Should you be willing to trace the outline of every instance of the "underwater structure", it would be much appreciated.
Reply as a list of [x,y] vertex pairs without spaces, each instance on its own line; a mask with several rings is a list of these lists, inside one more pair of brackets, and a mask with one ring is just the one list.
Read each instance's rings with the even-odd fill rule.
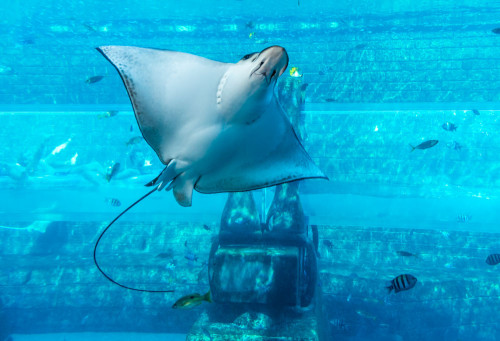
[[[227,316],[222,317],[215,312],[202,315],[188,334],[187,340],[203,340],[207,335],[214,340],[236,339],[244,337],[257,340],[263,337],[291,340],[299,336],[303,340],[318,340],[317,326],[318,322],[313,307],[318,275],[316,252],[318,247],[317,229],[314,244],[300,200],[299,191],[299,181],[277,185],[266,219],[262,223],[251,192],[230,193],[222,214],[219,234],[212,245],[208,262],[208,274],[211,294],[214,302],[225,304],[224,314],[235,314],[234,321],[227,323]],[[299,116],[304,101],[294,102],[288,100],[300,93],[301,79],[288,77],[284,83],[287,87],[285,103],[291,103],[286,108],[289,115]],[[293,130],[300,131],[300,126],[296,123]]]

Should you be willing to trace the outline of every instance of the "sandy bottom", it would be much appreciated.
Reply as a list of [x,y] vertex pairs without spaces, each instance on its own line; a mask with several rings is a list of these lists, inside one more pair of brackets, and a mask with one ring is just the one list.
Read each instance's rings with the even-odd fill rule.
[[11,334],[12,341],[186,341],[186,334],[159,334],[137,333],[56,333],[54,334]]

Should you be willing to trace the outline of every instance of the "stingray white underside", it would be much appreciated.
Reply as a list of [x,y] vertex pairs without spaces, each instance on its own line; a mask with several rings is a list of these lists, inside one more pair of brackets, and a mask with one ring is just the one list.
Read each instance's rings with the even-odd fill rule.
[[[183,206],[191,206],[192,190],[207,193],[246,191],[306,178],[327,178],[311,159],[298,140],[292,127],[274,95],[267,105],[259,107],[258,119],[250,122],[233,122],[220,108],[228,96],[236,95],[223,87],[227,77],[231,77],[233,68],[236,64],[218,62],[181,52],[121,46],[105,46],[98,49],[116,68],[123,80],[132,103],[136,118],[144,138],[167,167],[159,178],[160,189],[170,182],[168,189],[172,188],[176,199]],[[245,100],[245,92],[240,95]]]

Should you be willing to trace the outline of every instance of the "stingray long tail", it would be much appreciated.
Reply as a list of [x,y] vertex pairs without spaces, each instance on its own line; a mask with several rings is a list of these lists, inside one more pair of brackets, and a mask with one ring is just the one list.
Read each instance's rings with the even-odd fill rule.
[[130,290],[142,292],[157,293],[161,293],[174,292],[174,290],[154,290],[140,289],[127,286],[117,282],[113,279],[106,273],[102,269],[99,265],[96,258],[97,250],[99,244],[102,238],[109,228],[122,216],[133,207],[147,197],[157,190],[157,186],[155,188],[130,205],[130,206],[120,213],[116,218],[112,220],[102,232],[97,240],[95,244],[93,256],[94,262],[97,268],[103,276],[113,283],[123,288]]

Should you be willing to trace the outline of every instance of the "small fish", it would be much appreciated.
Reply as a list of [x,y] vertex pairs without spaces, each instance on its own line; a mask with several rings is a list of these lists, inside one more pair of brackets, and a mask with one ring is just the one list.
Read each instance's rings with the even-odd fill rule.
[[66,142],[54,148],[54,149],[51,153],[51,155],[55,155],[57,154],[66,148],[69,143],[71,142],[71,138],[69,138]]
[[472,109],[472,111],[474,114],[475,115],[480,115],[480,112],[476,109]]
[[172,257],[172,253],[168,252],[164,252],[166,253],[160,253],[156,255],[157,258],[161,258],[163,259]]
[[457,127],[455,124],[448,122],[447,122],[442,125],[442,128],[447,131],[456,131]]
[[211,231],[210,225],[209,227],[207,224],[204,224],[203,227],[206,231]]
[[169,262],[165,267],[166,270],[169,271],[174,271],[176,268],[176,266],[174,262]]
[[336,102],[336,99],[332,98],[326,98],[325,101],[328,102]]
[[465,223],[469,221],[471,218],[471,216],[466,214],[459,214],[457,217],[457,222],[461,223]]
[[1,65],[0,66],[0,74],[9,73],[13,70],[8,66],[2,65]]
[[32,271],[29,271],[26,276],[23,282],[22,281],[22,285],[25,285],[31,280],[32,276]]
[[323,240],[323,244],[327,247],[327,249],[331,251],[333,248],[334,247],[333,243],[329,240],[325,240],[327,239]]
[[114,198],[107,198],[106,201],[108,203],[112,206],[114,207],[118,207],[121,206],[121,202],[118,199]]
[[97,32],[97,30],[92,26],[88,24],[81,24],[90,31],[93,32]]
[[289,72],[291,77],[295,77],[298,78],[302,77],[302,73],[300,71],[298,67],[291,67],[290,71]]
[[193,252],[189,251],[185,254],[184,258],[188,260],[188,261],[192,261],[196,262],[198,259],[198,258]]
[[26,38],[25,38],[20,41],[22,45],[31,45],[35,44],[35,42],[34,38],[28,37]]
[[353,47],[355,48],[352,49],[360,50],[365,49],[367,46],[367,44],[359,44]]
[[251,21],[250,21],[246,23],[245,26],[246,28],[253,29],[255,26],[253,22]]
[[454,262],[447,262],[449,263],[445,263],[444,266],[445,268],[450,269],[454,269],[455,267],[453,263]]
[[249,32],[249,39],[254,39],[255,43],[262,44],[268,43],[268,40],[266,39],[256,39],[255,32],[251,32],[250,34]]
[[136,136],[131,138],[126,142],[126,144],[127,146],[134,145],[139,143],[145,140],[144,139],[142,136]]
[[112,117],[116,116],[119,112],[120,111],[115,110],[111,110],[99,115],[98,116],[99,119]]
[[[88,323],[89,317],[89,315],[85,315],[80,322],[81,325],[86,325],[84,324]],[[64,340],[66,340],[65,338]]]
[[147,242],[145,238],[143,238],[141,242],[140,250],[144,251],[145,250],[147,246]]
[[396,251],[396,252],[399,256],[408,257],[413,257],[418,258],[418,255],[416,254],[414,254],[410,252],[399,250],[401,251]]
[[450,142],[446,144],[447,148],[452,149],[458,151],[462,149],[462,145],[455,141],[451,142]]
[[356,313],[360,316],[367,319],[376,320],[377,318],[378,317],[374,315],[366,312],[362,310],[356,310]]
[[490,254],[486,259],[485,263],[486,262],[489,265],[496,265],[500,263],[500,254]]
[[114,163],[112,166],[108,167],[108,170],[105,177],[108,183],[119,171],[120,169],[120,163],[116,162],[118,163]]
[[105,77],[101,75],[97,75],[99,76],[93,76],[89,78],[85,81],[87,84],[91,84],[96,83],[100,81]]
[[336,318],[329,321],[329,323],[333,328],[338,330],[341,331],[347,331],[348,329],[348,327],[346,323],[341,319]]
[[78,157],[78,153],[74,153],[76,154],[70,159],[70,163],[71,165],[75,165]]
[[417,278],[410,274],[402,274],[393,279],[392,281],[388,282],[386,288],[387,288],[389,293],[393,290],[397,293],[401,291],[404,291],[409,290],[415,286],[417,282]]
[[490,31],[495,34],[500,34],[500,27],[496,28],[495,28]]
[[415,147],[410,144],[410,147],[413,149],[410,151],[414,151],[416,149],[427,149],[432,147],[436,145],[439,141],[437,140],[430,140],[423,142]]
[[173,304],[172,308],[175,309],[190,309],[195,307],[199,305],[204,301],[206,301],[210,303],[212,303],[211,294],[209,290],[205,295],[201,295],[197,293],[185,296],[179,299]]

